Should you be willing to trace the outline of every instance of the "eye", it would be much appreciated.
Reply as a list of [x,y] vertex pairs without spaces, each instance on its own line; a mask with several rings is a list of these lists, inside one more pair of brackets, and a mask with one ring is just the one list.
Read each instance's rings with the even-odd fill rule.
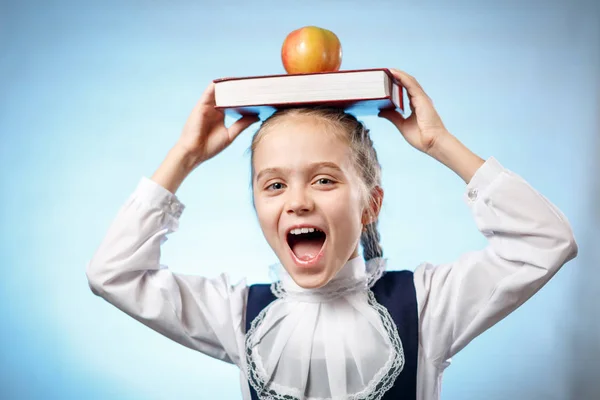
[[267,186],[266,190],[280,190],[284,188],[284,184],[280,182],[275,182]]
[[321,185],[331,185],[335,183],[332,179],[326,178],[321,178],[316,181],[316,182]]

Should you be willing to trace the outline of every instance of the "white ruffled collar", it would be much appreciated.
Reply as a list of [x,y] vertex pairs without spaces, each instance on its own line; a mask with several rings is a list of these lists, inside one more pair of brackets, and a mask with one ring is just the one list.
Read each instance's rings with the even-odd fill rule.
[[313,289],[306,289],[297,285],[281,264],[275,264],[271,266],[271,275],[274,282],[271,287],[273,294],[279,298],[286,298],[301,301],[306,301],[317,302],[328,301],[352,292],[359,291],[365,291],[372,287],[382,275],[386,268],[386,260],[382,258],[375,258],[365,262],[361,256],[357,256],[346,263],[332,280],[326,285],[322,287]]
[[281,265],[271,266],[271,272],[275,281],[271,288],[277,298],[256,317],[246,335],[246,369],[248,380],[261,399],[275,400],[294,399],[321,400],[353,400],[357,399],[378,400],[393,384],[404,365],[404,356],[401,342],[394,322],[386,309],[377,302],[373,293],[370,289],[385,271],[385,259],[377,258],[365,263],[362,258],[358,257],[349,261],[326,286],[315,289],[304,289],[297,285]]

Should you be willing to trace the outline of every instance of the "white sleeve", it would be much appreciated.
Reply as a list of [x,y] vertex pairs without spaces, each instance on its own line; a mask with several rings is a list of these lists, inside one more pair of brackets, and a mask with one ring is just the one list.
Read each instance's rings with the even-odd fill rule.
[[497,160],[490,158],[476,173],[467,186],[464,198],[471,211],[480,232],[487,238],[488,244],[483,250],[467,253],[454,262],[435,266],[428,263],[419,266],[415,271],[415,284],[419,309],[421,350],[427,358],[437,366],[446,367],[449,359],[480,334],[501,320],[531,297],[567,262],[577,255],[578,249],[570,225],[564,215],[552,204],[519,176],[501,166]]
[[175,195],[155,182],[144,177],[118,213],[99,247],[87,267],[86,274],[92,292],[150,328],[181,344],[215,358],[240,365],[240,338],[243,334],[243,325],[247,288],[245,281],[232,286],[225,274],[213,279],[196,276],[176,274],[160,263],[161,255],[161,245],[167,240],[167,235],[177,230],[180,217],[185,207]]

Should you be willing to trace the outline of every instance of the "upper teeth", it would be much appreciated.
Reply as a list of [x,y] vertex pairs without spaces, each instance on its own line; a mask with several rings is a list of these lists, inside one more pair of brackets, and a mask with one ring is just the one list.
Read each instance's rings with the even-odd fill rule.
[[310,233],[317,231],[319,232],[320,231],[319,229],[311,228],[296,228],[298,229],[293,229],[289,232],[292,234],[297,235],[301,234]]

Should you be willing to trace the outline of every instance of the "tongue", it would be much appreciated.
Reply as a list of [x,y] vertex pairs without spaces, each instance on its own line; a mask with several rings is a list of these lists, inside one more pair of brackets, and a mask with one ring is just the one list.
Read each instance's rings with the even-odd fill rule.
[[304,261],[308,261],[316,257],[322,248],[323,242],[324,241],[320,240],[302,239],[304,240],[299,240],[292,246],[292,250],[298,259]]

